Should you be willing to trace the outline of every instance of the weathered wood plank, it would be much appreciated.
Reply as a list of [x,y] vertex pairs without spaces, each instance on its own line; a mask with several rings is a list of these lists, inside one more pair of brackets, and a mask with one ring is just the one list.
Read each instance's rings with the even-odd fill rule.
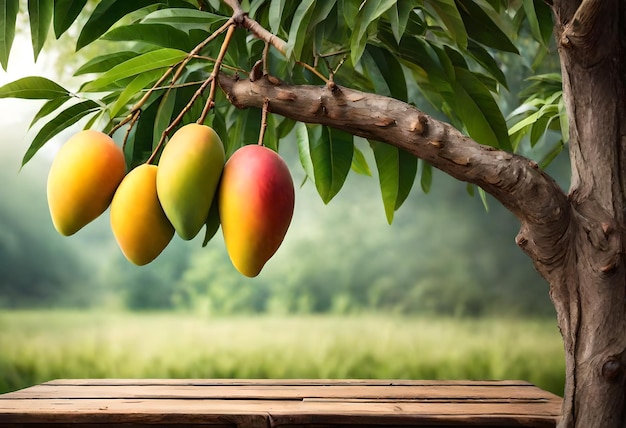
[[32,426],[27,424],[79,424],[86,427],[92,424],[109,424],[201,426],[236,426],[249,427],[292,426],[325,427],[338,425],[381,426],[401,425],[430,426],[554,427],[560,411],[561,398],[524,382],[472,382],[372,381],[234,380],[63,380],[50,382],[0,396],[0,426]]
[[209,386],[228,385],[232,386],[245,385],[290,385],[295,386],[302,385],[306,386],[313,385],[361,385],[365,386],[374,385],[400,385],[417,386],[456,385],[477,386],[481,385],[492,386],[534,386],[529,382],[522,380],[415,380],[395,379],[391,380],[375,379],[248,379],[214,378],[210,379],[200,378],[186,378],[182,379],[174,378],[107,378],[103,379],[57,379],[49,381],[36,386],[47,385],[83,385],[87,386],[96,385],[167,385],[204,385]]
[[175,398],[184,399],[188,398],[243,399],[298,400],[310,398],[401,399],[413,400],[422,399],[430,401],[441,400],[449,401],[482,400],[511,401],[521,401],[546,400],[546,391],[526,386],[454,385],[411,386],[407,385],[275,385],[155,385],[151,384],[145,385],[132,384],[122,385],[71,385],[45,384],[0,396],[0,400],[21,398],[32,399],[61,397],[70,399],[91,398]]

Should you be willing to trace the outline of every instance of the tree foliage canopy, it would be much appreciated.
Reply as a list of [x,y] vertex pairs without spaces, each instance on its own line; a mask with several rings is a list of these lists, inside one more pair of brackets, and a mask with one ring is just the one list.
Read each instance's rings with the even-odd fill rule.
[[[302,166],[326,204],[341,190],[349,171],[371,175],[371,168],[351,133],[326,126],[299,123],[270,112],[263,123],[261,109],[238,110],[216,86],[219,75],[255,79],[266,73],[297,85],[338,85],[394,98],[432,111],[479,143],[512,152],[523,151],[526,140],[532,146],[545,141],[545,131],[567,129],[558,74],[536,75],[525,93],[526,101],[506,117],[501,95],[509,90],[505,70],[523,62],[519,58],[521,48],[526,60],[539,65],[548,51],[552,24],[549,7],[541,1],[475,0],[348,0],[287,2],[261,0],[237,2],[168,0],[154,1],[102,0],[93,7],[86,1],[59,1],[27,3],[34,54],[36,58],[47,42],[50,27],[57,39],[73,26],[77,26],[76,51],[91,45],[97,55],[90,57],[73,72],[86,80],[78,89],[67,89],[43,76],[26,77],[0,88],[0,96],[47,100],[32,121],[39,128],[22,161],[26,164],[42,146],[61,131],[87,117],[86,127],[96,127],[123,141],[127,164],[132,167],[155,158],[169,135],[181,125],[199,120],[213,127],[223,139],[228,155],[244,144],[256,143],[263,128],[265,146],[278,150],[281,139],[295,132]],[[416,179],[427,192],[432,179],[431,165],[398,148],[371,140],[388,222],[407,197]],[[7,0],[2,22],[1,64],[6,70],[19,10],[19,0]],[[544,150],[540,165],[545,166],[563,147],[564,138]],[[232,23],[238,27],[234,32],[225,31]]]

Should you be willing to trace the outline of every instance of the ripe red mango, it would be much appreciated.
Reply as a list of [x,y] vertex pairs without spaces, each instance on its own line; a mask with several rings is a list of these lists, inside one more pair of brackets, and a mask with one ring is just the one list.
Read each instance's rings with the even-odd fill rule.
[[176,131],[163,150],[159,162],[157,176],[157,192],[163,208],[168,218],[181,238],[189,240],[195,237],[205,223],[215,194],[224,165],[225,157],[223,145],[217,133],[210,127],[203,125],[192,123],[182,127]]
[[54,226],[59,233],[66,236],[72,235],[99,216],[107,209],[111,202],[114,192],[126,173],[125,159],[122,151],[109,136],[101,132],[93,130],[84,130],[71,137],[61,148],[55,156],[48,175],[47,184],[47,196],[50,213]]
[[248,145],[237,150],[226,163],[219,189],[218,207],[224,239],[228,253],[233,264],[239,272],[249,277],[257,276],[282,243],[291,221],[294,209],[295,197],[293,182],[287,166],[281,157],[271,149],[257,145]]
[[157,196],[156,185],[157,165],[143,164],[130,171],[120,184],[111,202],[110,221],[113,233],[120,248],[127,259],[137,265],[145,265],[154,260],[166,247],[174,236],[174,229],[164,213]]

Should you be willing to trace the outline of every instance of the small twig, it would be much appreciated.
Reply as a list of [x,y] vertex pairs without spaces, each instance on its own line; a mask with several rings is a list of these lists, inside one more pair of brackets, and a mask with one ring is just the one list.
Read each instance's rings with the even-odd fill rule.
[[171,85],[175,84],[182,74],[186,66],[205,46],[216,38],[227,29],[233,26],[234,22],[233,18],[231,18],[226,21],[227,22],[223,25],[208,37],[196,46],[187,56],[178,67],[177,71],[172,80]]
[[345,55],[349,53],[349,50],[345,49],[344,49],[336,51],[317,55],[321,58],[327,58],[332,56],[343,55],[344,55],[345,58]]
[[223,0],[233,11],[232,19],[236,22],[236,24],[248,30],[256,37],[272,45],[283,55],[285,55],[287,43],[286,42],[263,27],[256,21],[244,13],[238,0]]
[[237,26],[232,25],[227,32],[214,66],[213,70],[209,78],[211,82],[211,86],[208,100],[207,101],[200,116],[197,121],[198,124],[203,124],[210,109],[213,108],[217,83],[217,76],[220,71],[222,63],[235,30]]
[[268,60],[269,48],[271,46],[269,42],[265,42],[265,44],[264,49],[262,54],[263,66],[263,73],[264,75],[269,74]]
[[130,124],[126,131],[123,141],[122,145],[122,149],[124,150],[126,146],[130,133],[136,122],[139,118],[141,114],[141,110],[139,109],[134,112],[134,113]]
[[201,85],[204,81],[205,80],[197,80],[195,81],[190,81],[173,85],[162,86],[155,88],[156,90],[167,89],[174,89],[185,88],[185,87]]
[[135,110],[124,118],[121,122],[116,125],[109,131],[108,135],[111,136],[119,129],[127,123],[132,120],[136,112],[141,110]]
[[[235,72],[244,73],[248,73],[245,69],[227,64],[222,63],[221,67]],[[197,59],[203,60],[215,63],[217,59],[212,57],[201,55],[195,55],[194,58]]]
[[336,74],[341,66],[342,66],[347,58],[347,54],[343,56],[343,57],[337,66],[332,70],[332,74]]
[[181,62],[173,65],[168,68],[165,72],[159,79],[144,95],[131,109],[131,114],[135,111],[140,109],[154,91],[160,87],[160,86],[171,73],[177,65],[181,64]]
[[204,124],[206,117],[211,109],[215,106],[214,97],[215,99],[215,93],[216,81],[217,79],[210,77],[211,87],[209,92],[209,96],[198,119],[197,119],[196,123],[200,124]]
[[176,64],[169,67],[161,77],[144,95],[130,110],[130,113],[118,124],[112,128],[109,134],[111,136],[119,129],[127,123],[132,120],[131,124],[127,133],[128,134],[134,125],[139,115],[136,113],[141,111],[141,107],[143,106],[150,96],[163,82],[172,71],[176,65]]
[[296,65],[297,64],[312,72],[326,83],[328,84],[329,80],[328,78],[327,78],[318,71],[313,67],[308,64],[301,61],[296,61]]
[[258,145],[262,146],[267,126],[267,120],[269,105],[269,98],[265,97],[263,101],[261,125],[259,134]]
[[337,86],[335,83],[334,78],[335,72],[331,67],[328,61],[325,57],[320,58],[323,60],[325,64],[329,71],[329,78],[327,82],[326,81],[326,85],[333,93],[337,90]]

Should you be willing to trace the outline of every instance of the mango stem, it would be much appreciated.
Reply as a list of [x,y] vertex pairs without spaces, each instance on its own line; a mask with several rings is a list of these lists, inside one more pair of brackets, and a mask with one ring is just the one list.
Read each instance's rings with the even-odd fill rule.
[[263,103],[262,110],[262,114],[261,125],[259,134],[258,145],[262,146],[263,145],[264,137],[266,131],[267,125],[267,120],[269,105],[269,98],[265,97]]

